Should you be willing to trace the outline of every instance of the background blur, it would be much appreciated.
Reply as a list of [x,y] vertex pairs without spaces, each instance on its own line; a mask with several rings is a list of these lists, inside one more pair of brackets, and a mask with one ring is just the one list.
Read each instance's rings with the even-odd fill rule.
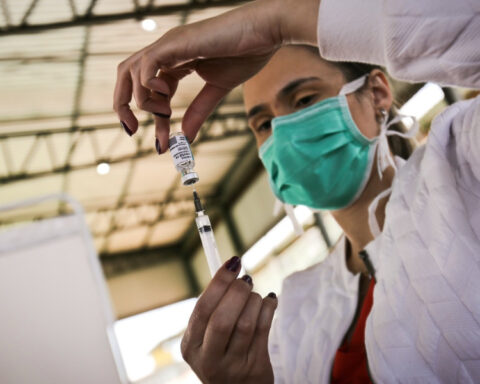
[[[172,27],[214,16],[242,2],[231,0],[0,0],[0,204],[50,193],[66,192],[82,203],[102,266],[118,321],[115,328],[130,381],[146,383],[194,383],[198,381],[180,357],[179,343],[195,301],[210,278],[194,223],[194,211],[189,188],[182,186],[168,154],[159,157],[154,150],[154,130],[151,116],[137,111],[141,126],[134,138],[127,137],[111,109],[117,64],[130,54],[150,43]],[[240,89],[236,89],[222,102],[203,128],[193,146],[200,182],[197,189],[213,222],[220,251],[224,260],[234,255],[243,255],[243,266],[253,277],[256,291],[264,295],[271,291],[280,292],[282,279],[287,275],[322,260],[342,232],[327,213],[314,214],[304,207],[297,207],[296,213],[305,230],[304,236],[297,237],[283,211],[273,215],[274,199],[258,158],[253,138],[247,128]],[[432,116],[450,103],[474,94],[464,89],[444,89],[432,84],[407,84],[394,82],[397,100],[405,113],[414,115],[421,120],[421,141],[427,133]],[[0,215],[0,230],[70,213],[63,203],[49,203]],[[186,107],[203,85],[200,79],[193,74],[181,83],[173,102],[172,128],[180,130],[179,122]]]

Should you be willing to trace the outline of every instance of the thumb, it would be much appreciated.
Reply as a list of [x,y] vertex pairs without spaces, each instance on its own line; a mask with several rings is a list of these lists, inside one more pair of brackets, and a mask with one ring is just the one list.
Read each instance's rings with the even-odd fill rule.
[[182,130],[190,142],[193,141],[202,125],[208,117],[214,110],[218,104],[227,94],[231,90],[218,87],[208,83],[207,82],[202,89],[189,106],[184,115],[182,122]]

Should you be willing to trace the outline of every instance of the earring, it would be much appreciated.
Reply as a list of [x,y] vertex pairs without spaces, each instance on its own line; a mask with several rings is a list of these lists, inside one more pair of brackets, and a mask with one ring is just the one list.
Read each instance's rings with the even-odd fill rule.
[[382,116],[382,123],[385,124],[387,123],[388,116],[388,112],[383,108],[380,109],[380,113]]

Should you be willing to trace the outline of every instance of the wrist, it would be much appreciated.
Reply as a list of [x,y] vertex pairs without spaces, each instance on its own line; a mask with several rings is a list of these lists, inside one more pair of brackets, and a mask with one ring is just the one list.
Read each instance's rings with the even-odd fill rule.
[[319,9],[321,0],[275,0],[276,4],[277,16],[279,25],[281,44],[306,44],[318,46],[317,41],[317,25]]

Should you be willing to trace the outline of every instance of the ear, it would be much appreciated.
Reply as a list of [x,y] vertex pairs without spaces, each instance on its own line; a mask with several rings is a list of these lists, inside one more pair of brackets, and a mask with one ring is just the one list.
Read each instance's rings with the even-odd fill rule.
[[373,100],[373,105],[375,110],[375,114],[380,119],[382,115],[380,111],[383,109],[389,111],[392,105],[393,101],[393,95],[387,78],[384,72],[375,68],[368,76],[368,84],[369,88],[372,92]]

